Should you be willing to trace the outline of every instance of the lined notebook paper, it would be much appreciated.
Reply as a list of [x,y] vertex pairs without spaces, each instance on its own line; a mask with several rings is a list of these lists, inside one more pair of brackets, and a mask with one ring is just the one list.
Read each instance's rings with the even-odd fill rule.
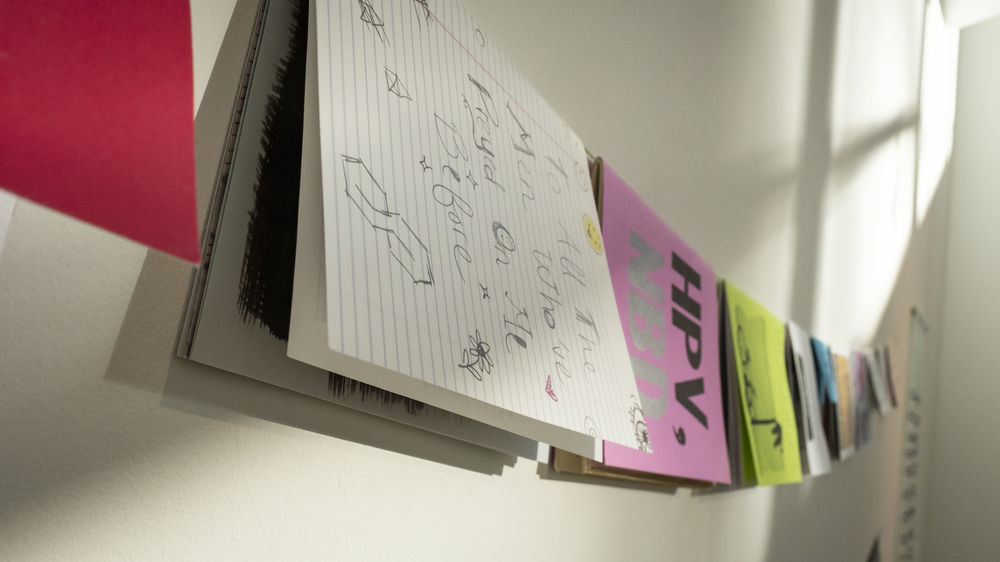
[[[637,393],[617,315],[582,144],[455,2],[387,2],[317,1],[317,31],[328,346],[334,353],[324,367],[467,414],[475,413],[466,399],[580,434],[636,446],[629,410]],[[433,393],[413,380],[451,393]]]

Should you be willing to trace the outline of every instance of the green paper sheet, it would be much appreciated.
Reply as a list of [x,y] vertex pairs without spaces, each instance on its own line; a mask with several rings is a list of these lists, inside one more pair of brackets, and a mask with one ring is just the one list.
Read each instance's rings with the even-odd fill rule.
[[750,454],[745,456],[748,464],[745,468],[754,470],[757,485],[771,485],[801,481],[801,474],[797,430],[785,366],[785,339],[784,324],[769,311],[727,282],[725,287],[728,304],[728,311],[734,346],[735,362],[742,409],[743,426]]

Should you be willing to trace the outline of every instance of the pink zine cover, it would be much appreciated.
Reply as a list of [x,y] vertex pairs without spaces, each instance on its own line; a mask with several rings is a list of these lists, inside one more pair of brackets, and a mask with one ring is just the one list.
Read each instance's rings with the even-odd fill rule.
[[640,394],[633,412],[633,423],[646,452],[604,442],[604,465],[620,468],[729,484],[730,477],[723,417],[718,342],[718,309],[714,271],[663,222],[620,177],[604,163],[603,235],[615,296]]
[[0,187],[119,234],[195,263],[199,262],[199,249],[194,178],[193,79],[190,8],[188,0],[137,2],[133,0],[50,0],[43,2],[5,2],[0,19]]

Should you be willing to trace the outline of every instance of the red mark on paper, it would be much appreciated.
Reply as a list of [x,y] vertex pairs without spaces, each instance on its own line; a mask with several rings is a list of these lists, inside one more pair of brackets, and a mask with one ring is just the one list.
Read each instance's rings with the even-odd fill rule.
[[547,378],[545,390],[548,395],[554,400],[552,401],[558,401],[552,386],[551,374]]

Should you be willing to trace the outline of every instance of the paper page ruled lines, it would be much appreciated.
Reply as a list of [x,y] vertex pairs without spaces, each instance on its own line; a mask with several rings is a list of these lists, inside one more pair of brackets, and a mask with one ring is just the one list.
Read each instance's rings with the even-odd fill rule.
[[329,342],[333,350],[522,415],[584,434],[600,426],[604,439],[636,445],[631,396],[637,394],[628,359],[606,263],[596,228],[596,216],[583,144],[454,3],[355,1],[328,1],[320,12],[320,91]]
[[[493,76],[493,75],[468,48],[465,44],[456,37],[452,32],[433,12],[428,9],[427,13],[432,18],[479,67],[483,72],[493,80],[494,84],[502,90],[518,107],[545,135],[549,137],[559,150],[563,151],[567,159],[573,156],[565,151],[543,126],[530,114],[504,86],[502,82]],[[475,31],[476,42],[483,48],[486,43],[484,33],[476,26]],[[415,2],[423,4],[426,8],[427,1],[413,0]]]

